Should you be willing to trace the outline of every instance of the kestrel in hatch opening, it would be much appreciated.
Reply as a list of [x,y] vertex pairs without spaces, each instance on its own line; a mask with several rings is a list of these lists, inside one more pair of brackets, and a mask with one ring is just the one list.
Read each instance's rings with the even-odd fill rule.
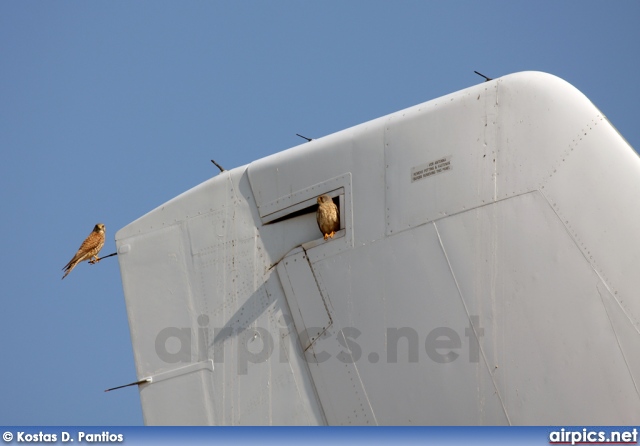
[[84,241],[74,256],[63,269],[65,273],[62,278],[63,279],[71,272],[78,263],[87,260],[92,264],[96,263],[100,261],[98,254],[105,242],[105,224],[99,223],[95,225],[93,230]]
[[335,232],[340,230],[339,210],[329,195],[324,194],[317,198],[318,206],[316,215],[319,228],[323,234],[326,241],[328,237],[334,238]]

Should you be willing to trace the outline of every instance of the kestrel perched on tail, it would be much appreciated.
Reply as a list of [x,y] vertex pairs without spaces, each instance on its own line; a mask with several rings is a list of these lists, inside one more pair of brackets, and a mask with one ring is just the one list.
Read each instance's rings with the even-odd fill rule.
[[73,270],[76,265],[85,260],[89,260],[91,264],[96,263],[100,261],[98,254],[105,242],[105,224],[99,223],[95,225],[93,230],[84,241],[74,256],[63,269],[65,273],[62,278],[63,279]]
[[340,230],[339,210],[329,195],[324,194],[318,197],[317,200],[319,206],[316,213],[317,222],[320,229],[324,236],[325,241],[329,237],[333,238],[336,232]]

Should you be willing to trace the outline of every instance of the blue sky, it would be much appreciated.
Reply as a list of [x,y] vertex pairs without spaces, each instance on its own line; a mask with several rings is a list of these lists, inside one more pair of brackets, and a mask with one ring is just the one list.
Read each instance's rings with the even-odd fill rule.
[[474,69],[493,77],[525,70],[547,71],[569,81],[593,101],[634,148],[640,148],[637,105],[640,101],[640,50],[640,2],[546,1],[271,1],[148,1],[42,2],[26,0],[0,2],[0,188],[4,205],[0,226],[3,242],[1,337],[3,341],[0,393],[0,425],[134,425],[143,423],[138,391],[133,387],[104,394],[104,389],[137,380],[117,256],[92,267],[83,262],[62,282],[62,269],[97,222],[106,223],[107,239],[102,255],[115,251],[114,235],[119,229],[164,202],[217,174],[211,157],[229,169],[302,143],[295,133],[317,138],[481,82]]

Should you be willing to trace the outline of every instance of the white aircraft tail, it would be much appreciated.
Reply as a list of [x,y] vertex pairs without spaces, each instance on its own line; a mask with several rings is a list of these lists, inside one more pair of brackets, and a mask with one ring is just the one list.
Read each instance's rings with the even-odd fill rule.
[[[175,198],[120,230],[116,238],[137,370],[146,424],[276,425],[507,424],[637,424],[640,411],[640,311],[639,236],[640,159],[591,101],[569,84],[547,73],[523,72],[493,80],[304,144],[218,175]],[[340,205],[341,228],[332,239],[324,240],[315,220],[316,198],[326,192]]]

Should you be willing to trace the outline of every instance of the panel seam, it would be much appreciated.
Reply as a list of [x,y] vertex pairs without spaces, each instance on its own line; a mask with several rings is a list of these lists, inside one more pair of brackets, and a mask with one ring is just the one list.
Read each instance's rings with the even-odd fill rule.
[[506,418],[509,425],[512,425],[510,418],[499,389],[490,368],[478,334],[476,328],[473,323],[467,306],[462,294],[458,281],[453,270],[441,237],[435,222],[433,224],[442,251],[447,263],[450,272],[455,284],[468,320],[478,343],[479,349],[482,355],[485,366],[493,384],[496,394],[497,395]]

